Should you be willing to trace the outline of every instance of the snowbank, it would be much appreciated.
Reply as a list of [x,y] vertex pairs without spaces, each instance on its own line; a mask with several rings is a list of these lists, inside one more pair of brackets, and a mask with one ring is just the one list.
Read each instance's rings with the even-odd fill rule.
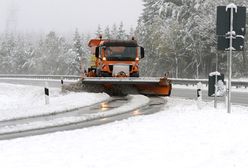
[[83,93],[85,92],[77,93],[61,93],[60,88],[50,88],[50,105],[45,105],[44,91],[43,87],[31,86],[8,84],[0,83],[0,120],[12,119],[15,118],[46,114],[59,112],[77,108],[93,104],[105,100],[110,97],[104,93],[95,94],[97,93]]
[[191,168],[195,167],[208,168],[218,168],[222,167],[229,168],[244,168],[248,167],[248,134],[247,130],[248,126],[248,108],[240,106],[233,106],[231,114],[226,113],[226,109],[223,108],[224,105],[219,104],[218,109],[213,109],[213,102],[207,103],[203,102],[201,111],[198,109],[195,101],[175,98],[168,98],[168,102],[163,111],[152,115],[144,116],[139,116],[101,126],[93,127],[80,130],[63,132],[26,138],[22,138],[8,141],[0,141],[0,160],[2,167],[7,168],[21,167],[32,168],[34,167],[39,168],[43,167],[52,168],[56,167],[63,168],[73,167],[74,168],[124,168],[128,167],[133,168],[142,167],[146,168],[155,167],[162,168],[166,167],[175,168]]

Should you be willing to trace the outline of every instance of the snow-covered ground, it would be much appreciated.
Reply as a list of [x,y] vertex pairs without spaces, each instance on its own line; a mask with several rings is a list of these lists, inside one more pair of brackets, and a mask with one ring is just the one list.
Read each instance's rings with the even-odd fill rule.
[[[198,109],[196,101],[176,98],[167,98],[168,102],[165,106],[163,111],[152,115],[144,116],[139,116],[101,126],[92,127],[79,130],[69,131],[31,137],[22,138],[11,140],[0,141],[0,158],[1,166],[5,168],[14,168],[19,167],[32,168],[34,167],[39,168],[43,167],[50,168],[120,168],[155,167],[162,168],[166,167],[175,168],[218,168],[222,167],[229,168],[244,168],[248,167],[248,108],[240,106],[232,106],[232,114],[227,114],[223,104],[219,104],[218,109],[213,109],[213,102],[201,102],[202,108]],[[12,85],[4,85],[8,88]],[[97,97],[100,95],[95,95],[92,97]],[[22,88],[23,86],[17,86]]]
[[61,93],[61,89],[57,88],[50,88],[50,105],[45,105],[44,87],[35,86],[19,85],[0,83],[0,120],[3,120],[30,116],[46,114],[60,112],[81,107],[90,105],[99,102],[103,101],[109,98],[108,94],[102,93],[84,93],[86,92],[78,93]]

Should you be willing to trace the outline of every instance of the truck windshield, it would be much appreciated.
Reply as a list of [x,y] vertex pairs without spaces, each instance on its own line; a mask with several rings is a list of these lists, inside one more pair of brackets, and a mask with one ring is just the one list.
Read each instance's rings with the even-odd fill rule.
[[120,46],[117,46],[113,47],[106,47],[105,50],[105,55],[108,61],[135,61],[136,57],[136,47],[126,47]]

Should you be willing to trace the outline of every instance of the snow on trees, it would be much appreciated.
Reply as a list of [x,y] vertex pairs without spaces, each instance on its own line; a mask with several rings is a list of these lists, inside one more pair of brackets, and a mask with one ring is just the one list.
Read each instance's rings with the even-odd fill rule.
[[[229,4],[229,0],[212,1],[214,0],[144,0],[144,9],[141,17],[140,17],[136,31],[141,44],[146,48],[146,57],[144,61],[145,65],[143,67],[144,75],[161,75],[165,72],[170,72],[170,75],[174,77],[189,77],[191,78],[206,77],[210,71],[214,70],[215,66],[215,59],[217,51],[214,52],[210,49],[216,46],[215,28],[216,26],[216,6]],[[222,66],[221,68],[225,74],[226,62],[225,53],[218,53],[220,57],[219,60]],[[234,3],[238,5],[248,5],[248,3],[241,0],[234,0]],[[243,74],[243,71],[237,68],[241,66],[237,66],[235,75],[239,76]],[[246,60],[246,58],[243,54],[243,58],[239,57],[242,60]],[[149,64],[152,59],[154,64],[154,65]],[[234,64],[238,65],[239,59],[236,64],[234,58]]]
[[[88,41],[92,38],[90,34],[80,34],[77,28],[74,33],[68,38],[66,38],[53,31],[48,32],[46,35],[38,34],[21,34],[23,33],[15,34],[0,34],[0,73],[25,74],[50,74],[57,75],[63,74],[76,75],[88,68],[88,61],[90,54],[88,45]],[[103,37],[108,39],[121,38],[125,39],[128,35],[125,33],[124,24],[121,22],[118,26],[114,23],[113,27],[107,26],[105,27]],[[97,36],[103,33],[101,25],[99,25],[96,31]]]

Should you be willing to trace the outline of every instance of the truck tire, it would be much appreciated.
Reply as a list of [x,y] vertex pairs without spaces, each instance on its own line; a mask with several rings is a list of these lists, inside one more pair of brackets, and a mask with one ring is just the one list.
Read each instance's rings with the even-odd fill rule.
[[131,77],[139,77],[139,73],[137,72],[138,73],[134,73],[129,76]]
[[112,75],[106,72],[102,72],[101,70],[100,75],[102,77],[112,77]]

